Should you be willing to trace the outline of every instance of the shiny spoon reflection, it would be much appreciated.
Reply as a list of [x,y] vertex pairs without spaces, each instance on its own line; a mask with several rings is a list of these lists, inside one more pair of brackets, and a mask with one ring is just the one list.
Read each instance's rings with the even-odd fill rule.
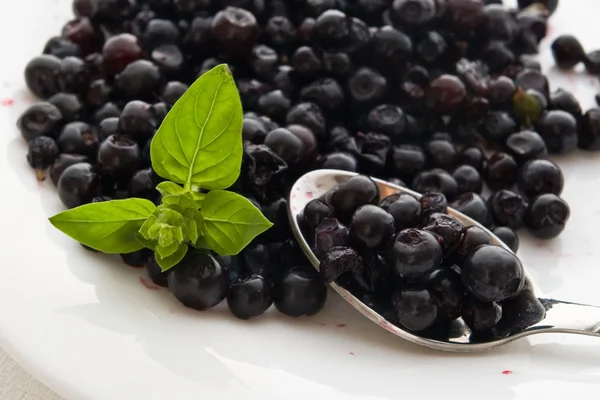
[[[542,333],[568,333],[600,337],[600,307],[586,305],[544,298],[542,293],[532,280],[526,270],[528,285],[533,294],[537,297],[545,309],[545,315],[541,319],[539,313],[535,315],[537,322],[519,331],[509,333],[500,337],[476,337],[460,319],[453,322],[452,326],[444,336],[423,337],[402,328],[390,322],[362,302],[347,290],[333,282],[329,285],[355,308],[380,327],[400,337],[416,344],[438,350],[458,352],[471,352],[488,350],[530,335]],[[296,181],[291,191],[288,211],[293,232],[300,246],[314,267],[319,269],[319,261],[304,237],[298,223],[298,218],[307,203],[313,199],[320,197],[330,190],[335,188],[357,174],[338,170],[316,170],[306,174]],[[492,239],[494,244],[511,250],[490,231],[472,219],[448,207],[448,214],[452,215],[466,227],[474,225],[486,231]],[[419,198],[420,194],[378,179],[374,179],[379,189],[380,200],[394,194],[401,192],[411,194]]]

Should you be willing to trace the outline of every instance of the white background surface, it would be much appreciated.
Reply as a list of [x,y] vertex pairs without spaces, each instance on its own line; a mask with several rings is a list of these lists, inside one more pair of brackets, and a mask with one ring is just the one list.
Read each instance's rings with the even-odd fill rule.
[[[50,227],[45,218],[62,209],[50,183],[39,186],[25,162],[25,147],[14,126],[17,117],[31,98],[24,89],[21,73],[26,62],[40,52],[47,38],[57,33],[70,15],[70,0],[23,0],[0,2],[0,170],[3,194],[0,200],[0,344],[39,380],[69,399],[249,399],[389,399],[432,396],[469,399],[527,399],[549,397],[596,398],[600,388],[600,339],[554,336],[525,339],[488,354],[466,355],[445,354],[417,348],[372,325],[332,295],[324,312],[310,319],[291,320],[273,312],[254,322],[235,321],[222,306],[203,314],[184,309],[166,291],[148,290],[141,284],[142,272],[126,268],[102,256],[91,255]],[[572,219],[562,237],[549,243],[525,239],[519,252],[541,288],[551,297],[600,305],[600,267],[597,231],[600,220],[600,154],[580,153],[557,159],[567,176],[564,196],[572,208]],[[551,38],[560,33],[575,33],[588,50],[600,48],[598,29],[599,2],[595,0],[565,0],[551,21]],[[52,399],[56,398],[0,354],[0,400]],[[598,79],[580,73],[553,75],[552,86],[575,91],[586,109],[593,105],[593,96],[598,90]],[[552,66],[548,43],[546,39],[541,57],[547,70]]]

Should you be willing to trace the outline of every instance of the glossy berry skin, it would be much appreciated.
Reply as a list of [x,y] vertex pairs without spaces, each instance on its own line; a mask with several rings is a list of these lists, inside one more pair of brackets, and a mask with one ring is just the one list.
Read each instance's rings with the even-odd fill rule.
[[413,59],[413,43],[410,37],[398,30],[390,26],[383,26],[375,31],[372,36],[371,40],[369,44],[369,49],[373,58],[372,63],[379,68],[385,69],[387,71],[396,71],[404,69],[408,63]]
[[138,268],[145,267],[149,260],[152,255],[152,251],[149,249],[144,248],[144,249],[129,253],[125,253],[120,255],[123,262],[127,265],[131,267]]
[[557,110],[552,110],[542,115],[536,125],[536,130],[544,140],[550,153],[558,153],[562,154],[567,153],[577,147],[578,138],[577,135],[577,122],[573,116],[565,111]]
[[438,317],[439,309],[439,302],[430,291],[422,289],[414,289],[406,288],[395,292],[392,298],[392,305],[396,316],[400,325],[409,330],[417,332],[422,331],[433,325]]
[[447,214],[436,213],[429,216],[426,221],[424,230],[434,233],[437,239],[444,251],[444,255],[447,256],[459,245],[462,240],[464,234],[465,228],[462,223],[455,218]]
[[315,231],[315,243],[314,245],[317,257],[322,258],[330,250],[335,247],[345,247],[349,246],[350,242],[349,230],[336,219],[334,218],[324,218]]
[[80,47],[75,43],[68,39],[56,36],[50,38],[46,43],[43,50],[43,54],[55,56],[61,59],[68,56],[82,57],[82,51]]
[[508,227],[497,227],[492,230],[492,233],[500,239],[505,244],[515,253],[518,251],[519,245],[519,239],[515,231]]
[[492,238],[485,230],[480,228],[476,226],[470,226],[465,229],[464,233],[463,238],[459,245],[455,251],[454,258],[458,263],[465,256],[473,251],[480,246],[485,245],[492,245]]
[[527,197],[532,198],[542,194],[549,193],[557,195],[561,195],[564,185],[564,177],[560,167],[550,160],[543,160],[532,160],[526,163],[520,168],[517,182],[519,191]]
[[350,226],[350,237],[353,243],[357,248],[368,249],[380,249],[386,247],[389,243],[396,231],[394,217],[389,213],[378,206],[369,204],[359,207],[354,214]]
[[242,128],[242,136],[243,140],[251,142],[255,144],[263,144],[266,136],[268,132],[265,125],[260,118],[244,118]]
[[286,271],[281,278],[276,280],[274,284],[273,293],[274,303],[279,312],[291,317],[310,316],[319,312],[324,306],[327,296],[327,288],[317,272],[310,265],[293,267]]
[[240,277],[231,284],[230,291],[227,300],[228,307],[234,316],[241,319],[248,319],[261,315],[270,307],[273,302],[271,284],[263,277],[259,275],[253,275],[246,277]]
[[294,25],[286,16],[274,15],[267,21],[265,30],[272,44],[275,48],[286,48],[294,43],[297,38],[297,31]]
[[58,78],[61,65],[61,59],[52,55],[40,55],[32,59],[25,67],[25,79],[27,86],[32,93],[39,98],[46,99],[59,92],[60,90]]
[[88,160],[86,156],[73,154],[61,153],[63,154],[59,154],[53,163],[50,167],[49,173],[51,180],[55,186],[57,186],[61,175],[67,168],[74,164],[85,162]]
[[295,51],[291,59],[291,64],[293,67],[296,74],[306,80],[314,79],[322,69],[322,64],[321,60],[317,54],[316,50],[308,46],[302,46]]
[[84,106],[79,99],[75,94],[65,93],[60,92],[56,94],[48,99],[48,102],[56,106],[60,111],[64,122],[70,122],[80,120],[84,117],[85,109],[84,111]]
[[321,78],[303,87],[300,91],[300,96],[302,100],[315,103],[324,110],[329,111],[333,111],[339,109],[345,103],[344,93],[342,88],[337,81],[331,78]]
[[522,164],[530,160],[541,158],[545,158],[547,156],[548,152],[545,142],[539,134],[533,131],[525,131],[514,133],[509,136],[506,141],[506,147],[508,151],[519,164]]
[[302,156],[303,149],[303,145],[302,141],[288,130],[284,128],[277,128],[268,134],[265,139],[265,144],[271,148],[278,155],[289,165],[297,163]]
[[98,161],[105,172],[114,178],[121,181],[127,181],[139,167],[141,160],[141,156],[139,146],[132,140],[124,136],[114,135],[106,139],[100,146],[98,153]]
[[150,107],[148,103],[139,100],[135,100],[127,103],[123,109],[119,121],[118,130],[119,134],[128,136],[139,143],[144,143],[154,135],[155,128],[149,113]]
[[600,108],[590,108],[583,116],[579,124],[578,135],[578,147],[584,150],[600,150]]
[[313,199],[306,205],[303,211],[303,220],[309,229],[313,230],[317,228],[325,218],[332,218],[334,215],[334,211],[332,207],[320,199]]
[[100,141],[104,141],[106,139],[110,136],[118,133],[119,119],[118,117],[110,117],[102,120],[98,125],[98,130],[97,135]]
[[492,302],[481,302],[471,298],[470,300],[464,307],[462,313],[462,317],[465,322],[473,332],[486,332],[491,330],[500,320],[502,316],[502,309],[499,304]]
[[175,103],[185,92],[190,86],[179,81],[169,81],[165,86],[162,93],[161,98],[164,103],[172,107]]
[[481,301],[488,302],[500,301],[516,295],[522,290],[525,284],[525,277],[523,267],[518,258],[511,252],[499,246],[489,245],[484,245],[479,247],[464,257],[460,264],[462,281],[468,291],[477,299]]
[[49,102],[40,102],[30,105],[21,115],[17,121],[17,126],[23,138],[28,142],[39,136],[48,136],[53,137],[56,135],[62,121],[62,115],[59,109]]
[[543,194],[531,200],[525,219],[525,225],[533,235],[541,239],[551,239],[556,237],[564,230],[565,226],[569,219],[570,215],[570,209],[566,202],[554,194]]
[[[84,104],[89,107],[99,107],[106,103],[109,99],[112,94],[113,89],[108,84],[104,79],[97,79],[90,83],[82,96]],[[78,118],[72,118],[75,119],[80,119]]]
[[202,311],[213,307],[219,303],[227,296],[229,288],[229,275],[228,270],[221,266],[217,260],[210,254],[204,251],[190,249],[184,258],[170,273],[168,277],[168,286],[173,295],[185,306],[191,308]]
[[481,177],[479,172],[473,167],[469,165],[462,165],[453,170],[452,176],[457,183],[458,187],[458,193],[468,193],[470,192],[481,193],[483,185],[483,181]]
[[412,188],[416,191],[421,193],[430,192],[438,192],[444,194],[449,199],[453,199],[458,193],[458,185],[456,181],[449,173],[442,169],[435,168],[433,169],[424,171],[415,177],[412,183]]
[[479,194],[470,192],[472,193],[465,193],[456,197],[454,201],[449,205],[455,210],[471,218],[488,228],[491,225],[492,219],[486,202]]
[[159,192],[155,190],[156,184],[153,182],[152,177],[151,169],[149,168],[137,171],[132,177],[129,183],[129,196],[137,198],[144,198],[154,202],[159,199]]
[[325,283],[330,283],[336,280],[348,272],[359,273],[363,267],[363,262],[362,258],[354,248],[346,247],[333,247],[323,257],[319,265],[319,271]]
[[153,255],[151,255],[148,261],[145,265],[146,272],[154,284],[163,287],[168,288],[168,276],[172,270],[166,271],[167,272],[162,272],[161,268],[156,261]]
[[525,214],[527,209],[527,202],[518,194],[508,190],[499,190],[491,195],[488,200],[488,207],[492,216],[498,225],[507,226],[513,229],[516,229],[523,226]]
[[454,166],[456,161],[457,151],[453,143],[445,140],[430,140],[424,147],[425,154],[427,155],[430,165],[435,168],[449,169]]
[[513,80],[506,76],[500,76],[489,81],[485,92],[485,96],[492,107],[500,107],[505,106],[511,103],[513,95],[515,94],[517,88]]
[[222,50],[226,56],[234,59],[242,57],[249,53],[256,42],[260,33],[255,16],[250,11],[235,7],[227,7],[215,15],[211,24],[211,35],[218,40]]
[[416,46],[416,52],[419,56],[421,58],[428,63],[433,63],[442,58],[448,49],[448,45],[444,37],[440,34],[434,31],[430,31],[419,42]]
[[125,99],[147,99],[152,97],[157,90],[161,79],[161,74],[159,68],[151,62],[146,60],[137,60],[126,66],[120,74],[116,77],[115,84],[116,91]]
[[390,16],[393,21],[401,26],[411,29],[417,29],[426,27],[433,22],[437,14],[437,3],[433,0],[421,0],[417,1],[411,0],[394,0],[390,12]]
[[90,82],[89,72],[85,63],[81,58],[74,57],[70,56],[63,59],[60,66],[58,78],[58,83],[61,91],[68,93],[81,93],[85,87],[86,89]]
[[457,164],[462,165],[469,165],[473,167],[480,172],[482,171],[485,163],[485,155],[482,149],[478,147],[465,147],[458,153],[457,158]]
[[391,155],[392,173],[404,180],[411,181],[415,178],[415,176],[425,169],[427,160],[424,152],[420,146],[410,145],[402,145],[398,146],[394,146],[391,151]]
[[180,77],[184,74],[184,70],[186,63],[185,57],[180,48],[176,45],[169,44],[167,45],[163,45],[158,47],[151,52],[150,57],[151,61],[156,65],[161,73],[166,76],[172,78],[176,78]]
[[503,144],[511,134],[517,131],[518,127],[517,123],[509,113],[504,111],[491,111],[484,119],[481,128],[481,132],[484,137],[495,144]]
[[444,319],[450,321],[459,317],[466,299],[466,294],[462,284],[460,276],[455,270],[442,268],[434,271],[427,279],[426,285],[431,293],[439,300],[439,317]]
[[423,219],[426,220],[431,214],[438,213],[446,213],[447,211],[448,204],[446,196],[442,193],[436,192],[424,192],[419,200],[421,207],[421,211]]
[[551,46],[552,53],[557,66],[562,69],[570,70],[585,59],[585,50],[577,38],[571,35],[561,35],[555,39]]
[[44,136],[39,136],[30,141],[28,145],[27,161],[31,167],[35,169],[39,181],[45,180],[44,170],[54,163],[59,154],[59,148],[54,139]]
[[95,195],[100,182],[100,178],[93,168],[91,164],[82,162],[74,164],[65,169],[61,175],[57,185],[59,198],[68,210],[90,202]]
[[275,121],[283,121],[291,105],[291,100],[280,90],[274,90],[260,96],[258,100],[258,109],[265,115]]
[[98,137],[90,125],[84,122],[72,122],[65,125],[57,139],[57,143],[63,152],[67,153],[84,155],[91,158],[94,158],[98,149],[99,143]]
[[103,47],[102,52],[106,66],[112,74],[117,74],[124,70],[126,66],[137,60],[143,58],[144,52],[137,38],[133,35],[127,33],[124,33],[108,38]]
[[592,74],[596,74],[600,73],[600,51],[596,50],[593,51],[588,53],[585,58],[584,61],[585,66],[587,71]]
[[566,111],[572,115],[577,119],[581,118],[582,112],[581,105],[576,97],[572,93],[561,88],[560,88],[550,93],[549,105],[550,109]]
[[443,250],[435,235],[427,231],[412,228],[400,231],[392,247],[389,251],[389,259],[391,263],[391,267],[399,277],[409,280],[419,280],[439,266],[442,259]]
[[335,152],[326,155],[323,157],[321,167],[325,169],[339,169],[344,171],[353,172],[358,172],[358,163],[355,156],[351,154],[346,153],[342,152]]
[[518,167],[517,163],[511,155],[504,153],[498,152],[495,153],[488,159],[487,164],[483,172],[484,178],[489,187],[493,190],[497,190],[505,188],[509,188],[516,182]]
[[303,125],[310,129],[314,133],[317,138],[321,137],[325,134],[326,128],[326,124],[324,114],[320,107],[313,103],[307,102],[299,103],[290,109],[286,117],[286,123],[289,125]]
[[559,2],[559,0],[519,0],[517,1],[519,9],[524,9],[530,6],[535,3],[539,3],[543,4],[548,11],[551,16],[556,10],[558,6]]
[[523,69],[515,78],[515,83],[521,90],[525,91],[534,90],[542,94],[547,103],[547,101],[549,98],[549,83],[548,79],[541,71],[529,69]]
[[320,45],[326,50],[331,49],[338,49],[346,46],[350,39],[350,28],[346,14],[338,10],[328,10],[320,14],[316,19],[313,33],[315,39],[319,41]]
[[421,221],[421,204],[415,197],[407,193],[397,193],[389,196],[382,200],[379,205],[393,217],[396,231],[418,227]]
[[151,50],[163,45],[175,44],[179,38],[180,34],[178,27],[170,20],[156,18],[151,20],[150,20],[146,26],[142,36],[142,39],[147,49]]
[[367,116],[367,127],[374,132],[382,133],[392,138],[400,138],[404,132],[406,127],[406,122],[404,113],[400,108],[394,105],[384,104],[385,105],[380,105],[372,109]]
[[467,97],[467,93],[465,85],[458,77],[451,75],[442,75],[430,83],[425,96],[425,100],[427,105],[442,114],[450,115],[455,113],[461,109],[464,105]]
[[331,197],[331,204],[338,219],[343,222],[350,222],[352,217],[357,209],[364,205],[371,204],[376,205],[379,201],[379,190],[375,182],[369,177],[363,175],[359,175],[351,178],[336,190]]
[[353,105],[360,108],[367,108],[380,102],[386,97],[388,90],[388,83],[386,78],[373,69],[366,67],[362,67],[350,74],[347,83],[347,100]]

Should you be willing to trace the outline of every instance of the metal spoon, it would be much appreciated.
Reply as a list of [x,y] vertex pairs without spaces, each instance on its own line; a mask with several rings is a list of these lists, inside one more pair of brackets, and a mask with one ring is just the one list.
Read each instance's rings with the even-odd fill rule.
[[[365,316],[382,328],[402,338],[419,345],[439,350],[455,352],[472,352],[488,350],[530,335],[542,333],[567,333],[600,337],[600,307],[542,298],[542,293],[535,285],[528,274],[530,288],[547,310],[543,320],[521,331],[501,338],[484,341],[474,340],[469,329],[463,324],[458,323],[449,339],[432,339],[419,336],[392,324],[345,289],[334,282],[330,286],[341,295],[344,299]],[[297,218],[309,201],[319,197],[358,174],[337,170],[316,170],[306,174],[296,181],[291,192],[288,212],[295,237],[306,255],[315,268],[319,269],[319,261],[302,235]],[[378,179],[374,179],[379,188],[381,199],[399,192],[409,193],[419,198],[420,194]],[[493,240],[494,244],[509,248],[494,235],[494,234],[472,219],[452,209],[448,209],[448,213],[455,217],[466,226],[475,225],[485,230]]]

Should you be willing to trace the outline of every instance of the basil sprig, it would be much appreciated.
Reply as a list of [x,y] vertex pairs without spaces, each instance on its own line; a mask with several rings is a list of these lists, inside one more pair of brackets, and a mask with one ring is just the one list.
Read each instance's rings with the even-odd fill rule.
[[241,132],[243,119],[242,107],[238,92],[228,67],[222,63],[197,79],[176,103],[165,118],[152,141],[150,151],[152,166],[155,172],[167,181],[160,183],[156,189],[162,194],[162,203],[157,206],[145,199],[134,198],[86,204],[60,213],[48,219],[56,228],[85,245],[106,253],[126,253],[148,248],[154,250],[156,260],[164,272],[177,265],[187,253],[189,246],[212,250],[221,255],[236,255],[256,237],[272,225],[252,203],[242,196],[225,190],[236,181],[240,173],[243,148]]

